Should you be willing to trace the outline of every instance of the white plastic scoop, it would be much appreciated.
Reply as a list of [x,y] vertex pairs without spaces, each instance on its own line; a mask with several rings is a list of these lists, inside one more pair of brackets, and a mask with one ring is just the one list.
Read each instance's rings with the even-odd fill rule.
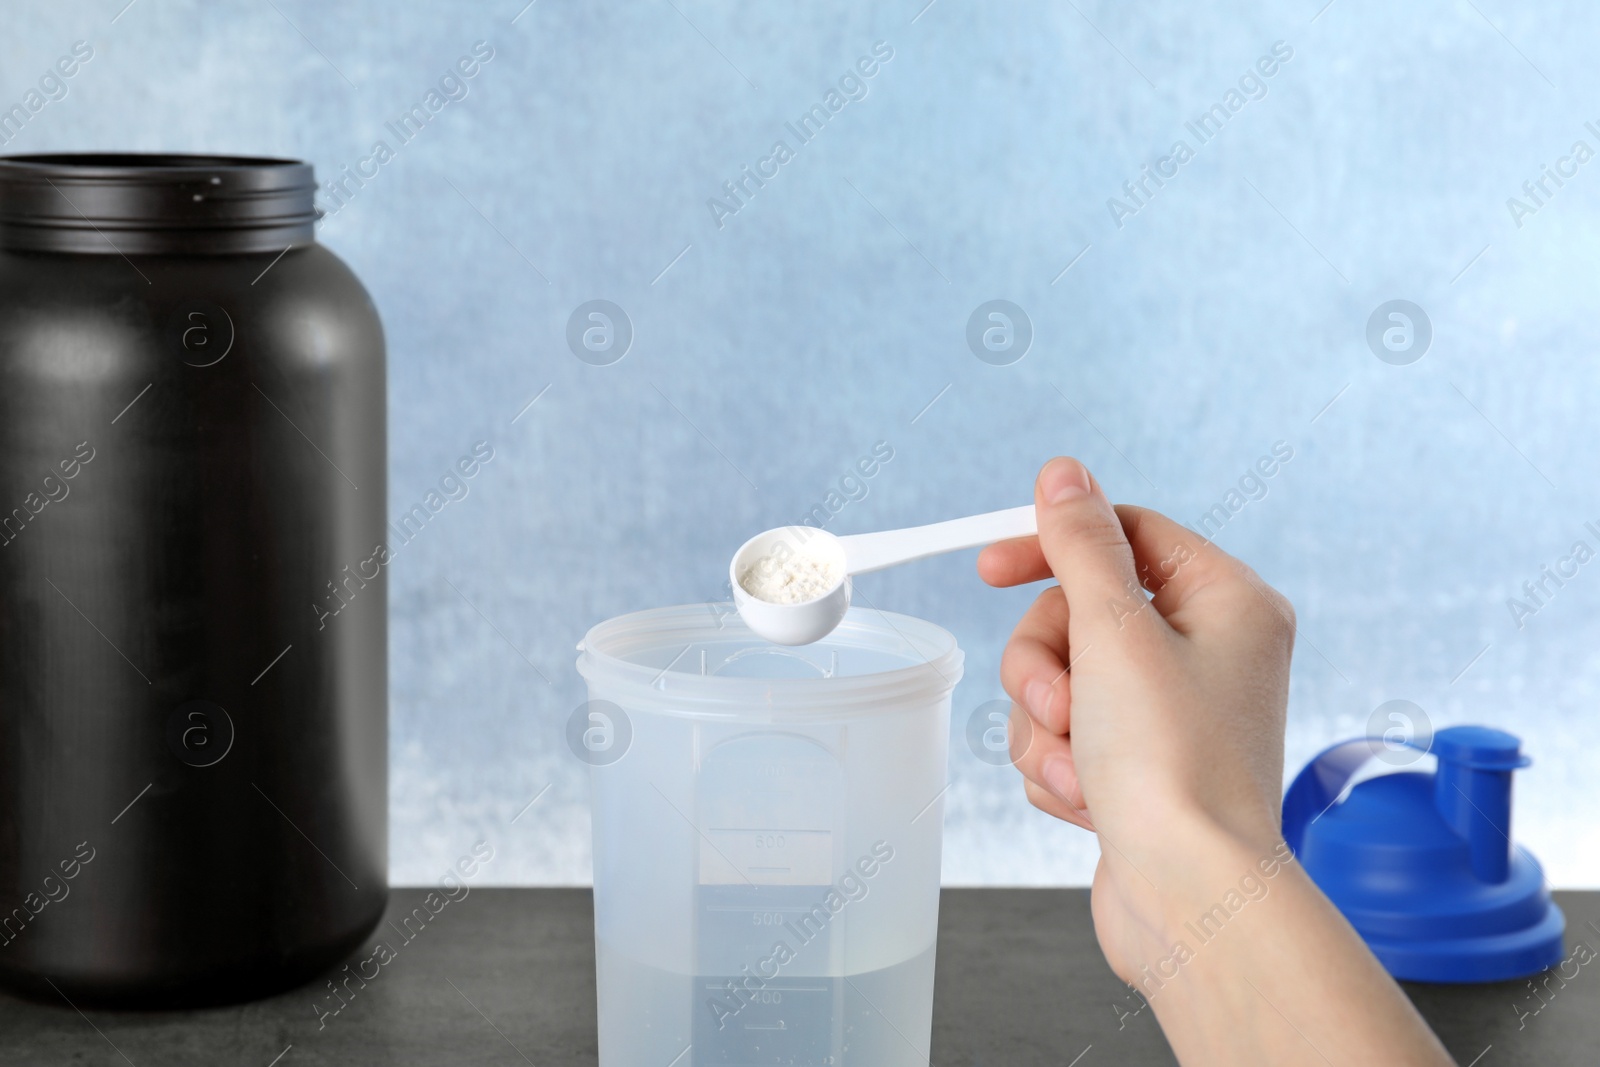
[[[769,530],[746,541],[734,555],[729,568],[735,606],[749,629],[772,642],[785,645],[809,644],[829,635],[842,621],[851,601],[851,577],[928,557],[1038,533],[1035,508],[1031,505],[905,529],[841,536],[808,526],[787,526]],[[816,562],[820,570],[835,577],[831,586],[800,603],[776,603],[753,596],[744,583],[753,568],[779,569],[797,558]]]

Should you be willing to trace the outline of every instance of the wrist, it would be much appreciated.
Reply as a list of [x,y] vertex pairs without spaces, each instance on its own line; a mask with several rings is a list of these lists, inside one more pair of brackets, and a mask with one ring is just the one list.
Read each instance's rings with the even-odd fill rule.
[[1265,900],[1284,880],[1284,873],[1295,864],[1295,858],[1280,834],[1243,836],[1224,830],[1213,830],[1208,839],[1190,838],[1197,846],[1187,851],[1181,867],[1169,872],[1176,880],[1170,892],[1162,894],[1166,903],[1163,916],[1164,928],[1175,938],[1187,933],[1208,941],[1230,918]]
[[1171,978],[1193,953],[1216,938],[1235,918],[1259,906],[1271,895],[1301,878],[1292,853],[1274,826],[1230,827],[1198,813],[1165,820],[1157,861],[1140,878],[1153,893],[1135,894],[1147,905],[1136,918],[1140,929],[1135,950],[1137,969],[1143,974]]

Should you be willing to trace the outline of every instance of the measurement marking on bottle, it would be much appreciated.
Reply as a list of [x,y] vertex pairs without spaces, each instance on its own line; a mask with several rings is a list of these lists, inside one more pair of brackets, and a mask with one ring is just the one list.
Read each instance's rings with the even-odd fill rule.
[[809,885],[829,884],[835,876],[834,868],[835,834],[830,830],[714,826],[702,832],[704,846],[701,850],[699,880],[701,885],[756,881],[767,885],[792,882]]

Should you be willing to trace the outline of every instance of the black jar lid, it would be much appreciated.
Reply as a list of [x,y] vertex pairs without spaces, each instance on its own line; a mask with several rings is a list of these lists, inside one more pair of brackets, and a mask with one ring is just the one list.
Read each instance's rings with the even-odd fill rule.
[[315,182],[312,165],[285,159],[171,154],[70,153],[0,156],[0,249],[122,255],[276,253],[315,241]]

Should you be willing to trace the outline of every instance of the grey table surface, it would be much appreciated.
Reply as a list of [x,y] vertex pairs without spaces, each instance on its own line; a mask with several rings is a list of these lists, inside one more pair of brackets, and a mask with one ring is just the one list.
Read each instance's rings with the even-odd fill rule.
[[[327,1015],[323,981],[253,1004],[186,1012],[113,1012],[0,997],[0,1065],[237,1065],[285,1067],[330,1064],[564,1065],[596,1063],[592,896],[587,889],[477,889],[448,907],[336,1015]],[[946,889],[941,906],[932,1061],[937,1067],[1128,1066],[1175,1063],[1150,1011],[1143,1010],[1105,965],[1094,940],[1086,889]],[[1475,986],[1407,985],[1408,992],[1462,1066],[1493,1067],[1514,1064],[1595,1067],[1600,1063],[1600,976],[1574,960],[1535,993],[1527,981]],[[1568,918],[1567,950],[1600,945],[1600,892],[1557,893]],[[419,903],[425,889],[400,889],[391,894],[390,915],[403,914]]]

